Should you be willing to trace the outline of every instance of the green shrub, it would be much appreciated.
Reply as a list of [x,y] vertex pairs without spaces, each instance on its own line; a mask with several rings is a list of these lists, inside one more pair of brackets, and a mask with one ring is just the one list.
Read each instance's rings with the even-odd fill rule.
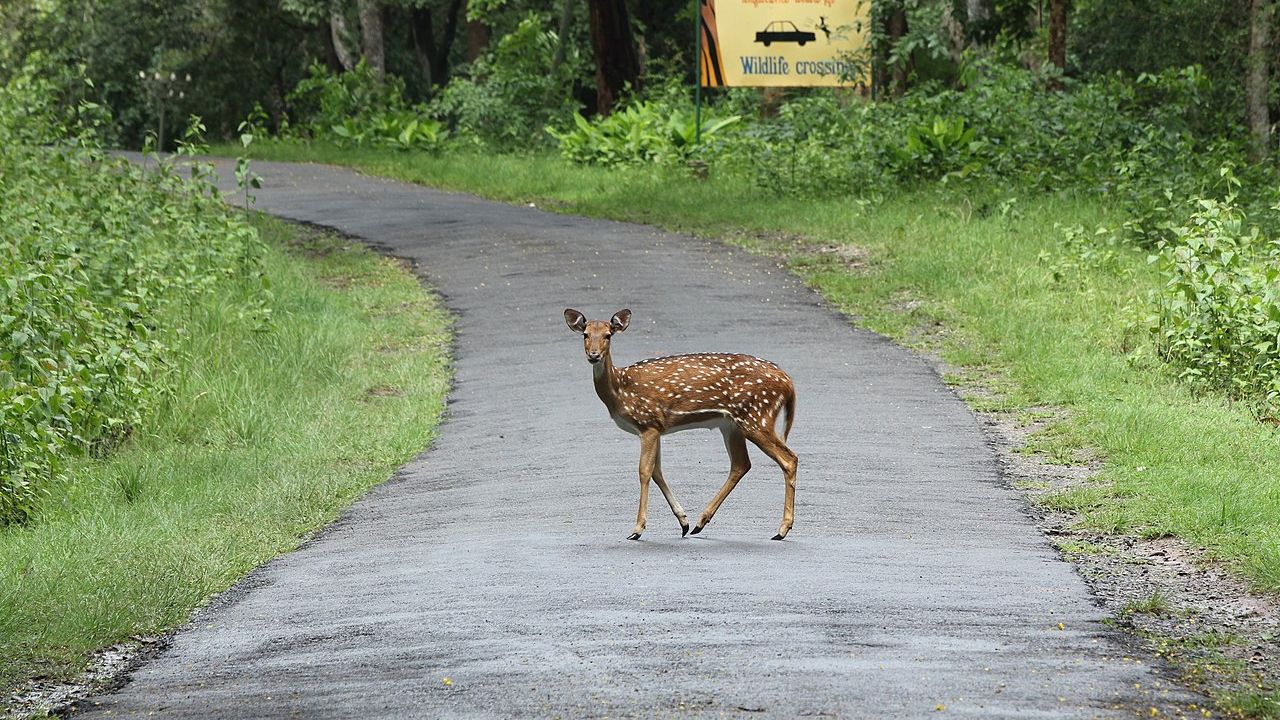
[[362,119],[349,118],[329,128],[328,135],[340,144],[365,145],[377,145],[402,150],[438,150],[447,134],[440,122],[411,112],[401,112],[370,115]]
[[394,76],[389,76],[380,83],[371,68],[361,62],[353,71],[333,74],[324,65],[317,63],[310,66],[308,77],[301,81],[288,96],[287,100],[293,111],[292,121],[295,131],[323,134],[347,120],[380,113],[400,111],[408,109],[403,94],[403,82]]
[[1216,391],[1252,404],[1261,417],[1280,418],[1280,241],[1264,239],[1256,226],[1246,230],[1244,217],[1229,195],[1225,201],[1200,198],[1186,223],[1173,229],[1170,240],[1160,240],[1158,253],[1152,257],[1167,277],[1164,286],[1151,295],[1154,310],[1148,321],[1158,356],[1176,367],[1180,377],[1198,387]]
[[962,176],[974,169],[973,161],[977,151],[981,146],[972,127],[967,127],[963,118],[946,118],[935,115],[931,121],[913,125],[907,129],[904,146],[898,151],[900,167],[907,168],[910,174],[925,176],[945,176],[955,172]]
[[574,85],[587,79],[587,61],[581,54],[576,43],[567,43],[563,60],[557,66],[553,58],[560,42],[555,32],[544,30],[553,23],[548,13],[530,13],[509,33],[496,42],[492,51],[480,57],[462,74],[452,79],[431,102],[432,115],[444,121],[457,135],[470,138],[482,145],[499,150],[522,150],[545,145],[548,137],[540,131],[545,125],[564,125],[577,110],[578,104],[573,95]]
[[[547,132],[559,142],[563,156],[574,162],[605,165],[618,165],[651,162],[667,162],[686,158],[695,146],[698,125],[693,112],[682,108],[671,109],[652,102],[639,102],[590,122],[579,114],[574,115],[574,127],[562,133],[548,126]],[[711,139],[719,132],[739,122],[740,116],[703,119],[701,133],[703,139]]]
[[[1244,147],[1238,141],[1205,133],[1212,124],[1211,89],[1203,73],[1194,67],[1128,79],[1116,75],[1069,82],[1063,93],[1045,90],[1046,77],[1014,66],[977,60],[963,69],[961,87],[918,86],[901,98],[873,103],[856,97],[841,101],[829,95],[804,95],[783,105],[775,118],[754,120],[712,154],[712,161],[754,178],[758,184],[778,192],[827,196],[879,194],[895,186],[911,186],[962,178],[1019,192],[1065,191],[1098,195],[1116,204],[1132,220],[1125,229],[1128,236],[1151,248],[1181,212],[1167,201],[1203,195],[1212,188],[1217,168],[1228,161],[1243,165]],[[1257,167],[1246,186],[1258,193],[1240,197],[1251,213],[1274,202],[1274,171]]]
[[[165,387],[165,372],[182,329],[182,311],[191,300],[229,277],[256,277],[260,247],[256,232],[226,208],[205,176],[183,177],[172,171],[146,173],[127,162],[109,159],[56,126],[35,85],[14,81],[0,89],[0,205],[5,211],[0,230],[0,442],[0,525],[26,520],[49,484],[59,477],[68,453],[104,452],[128,436]],[[251,294],[244,298],[244,312],[256,312],[262,297]]]
[[392,75],[380,83],[373,72],[362,63],[354,70],[335,75],[319,63],[312,66],[308,77],[300,83],[288,97],[296,109],[292,134],[330,140],[342,145],[390,147],[401,150],[439,150],[447,134],[440,122],[430,117],[425,106],[412,107],[404,100],[404,82]]

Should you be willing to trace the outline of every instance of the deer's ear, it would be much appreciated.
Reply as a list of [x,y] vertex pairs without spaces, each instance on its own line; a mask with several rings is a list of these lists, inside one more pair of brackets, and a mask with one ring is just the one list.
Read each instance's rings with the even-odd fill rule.
[[614,332],[622,332],[626,330],[629,324],[632,312],[628,309],[623,309],[614,314],[611,319],[611,327]]
[[568,327],[575,332],[584,332],[586,328],[587,320],[583,314],[576,310],[572,309],[564,309],[564,315],[565,321]]

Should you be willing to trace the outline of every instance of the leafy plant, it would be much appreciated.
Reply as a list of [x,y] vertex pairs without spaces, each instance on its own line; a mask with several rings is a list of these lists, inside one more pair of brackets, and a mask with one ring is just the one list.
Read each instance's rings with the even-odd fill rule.
[[442,123],[430,117],[425,106],[410,107],[403,97],[403,83],[394,77],[381,82],[362,64],[349,73],[331,74],[324,66],[314,65],[309,77],[298,85],[289,98],[299,106],[299,113],[295,131],[316,138],[330,139],[344,145],[388,147],[401,150],[438,150],[447,135]]
[[250,169],[249,149],[255,139],[255,129],[252,118],[244,121],[238,126],[239,138],[242,152],[236,158],[235,175],[237,187],[242,191],[244,199],[244,207],[249,209],[254,199],[249,190],[261,188],[261,178]]
[[[227,281],[247,283],[242,306],[249,315],[262,311],[265,288],[256,283],[261,246],[256,232],[224,205],[203,168],[189,176],[163,164],[153,173],[102,154],[79,131],[79,112],[61,121],[37,85],[18,80],[0,88],[0,137],[6,149],[0,156],[0,204],[5,210],[5,222],[0,224],[0,432],[0,526],[29,519],[50,484],[62,477],[68,455],[105,452],[127,437],[165,391],[167,370],[181,336],[183,310],[196,298]],[[197,148],[202,124],[197,118],[190,124],[187,147]]]
[[976,131],[971,127],[967,127],[963,118],[934,116],[931,122],[916,124],[907,129],[905,143],[899,152],[900,161],[911,172],[919,172],[926,175],[944,175],[950,172],[966,175],[973,169],[972,161],[976,140]]
[[[452,79],[430,103],[430,114],[445,123],[455,136],[500,151],[523,150],[546,145],[547,137],[539,129],[548,125],[560,126],[568,123],[580,106],[574,96],[574,87],[587,81],[589,62],[580,49],[586,38],[561,38],[547,28],[555,24],[548,13],[526,12],[511,31],[495,42],[492,50],[476,59],[464,73]],[[557,48],[562,53],[557,64]]]
[[409,112],[389,113],[371,115],[361,119],[347,118],[330,128],[331,136],[341,144],[382,146],[402,150],[438,150],[447,134],[440,122]]
[[1187,222],[1173,229],[1170,240],[1162,240],[1151,259],[1166,275],[1165,285],[1151,295],[1153,310],[1147,321],[1158,356],[1176,367],[1180,377],[1198,387],[1217,391],[1252,404],[1260,416],[1280,418],[1280,241],[1263,238],[1257,227],[1245,228],[1244,217],[1229,195],[1225,201],[1201,197]]
[[[563,156],[574,162],[605,165],[619,165],[683,159],[695,148],[698,126],[694,115],[682,109],[669,109],[652,102],[639,102],[591,122],[580,115],[574,115],[574,127],[562,132],[548,126],[547,132],[559,142]],[[741,116],[733,115],[719,118],[707,117],[702,121],[701,136],[708,140],[741,121]]]

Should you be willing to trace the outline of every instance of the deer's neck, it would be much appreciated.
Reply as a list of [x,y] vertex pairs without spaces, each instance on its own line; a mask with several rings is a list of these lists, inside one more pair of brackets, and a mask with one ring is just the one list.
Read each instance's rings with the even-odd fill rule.
[[615,415],[619,404],[617,399],[619,384],[618,372],[613,363],[609,352],[605,352],[600,362],[593,366],[593,375],[594,385],[597,393],[608,409],[611,415]]

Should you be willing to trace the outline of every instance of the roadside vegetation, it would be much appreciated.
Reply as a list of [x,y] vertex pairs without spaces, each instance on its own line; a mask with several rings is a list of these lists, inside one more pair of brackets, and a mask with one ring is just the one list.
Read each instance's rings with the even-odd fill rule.
[[94,651],[133,637],[157,635],[182,622],[194,607],[334,518],[342,508],[428,444],[448,386],[448,315],[405,267],[342,238],[230,210],[212,191],[205,175],[172,169],[146,172],[103,155],[94,144],[93,124],[108,121],[97,108],[82,105],[70,119],[42,104],[42,88],[23,79],[0,90],[0,207],[0,261],[5,267],[0,302],[0,687],[73,679]]

